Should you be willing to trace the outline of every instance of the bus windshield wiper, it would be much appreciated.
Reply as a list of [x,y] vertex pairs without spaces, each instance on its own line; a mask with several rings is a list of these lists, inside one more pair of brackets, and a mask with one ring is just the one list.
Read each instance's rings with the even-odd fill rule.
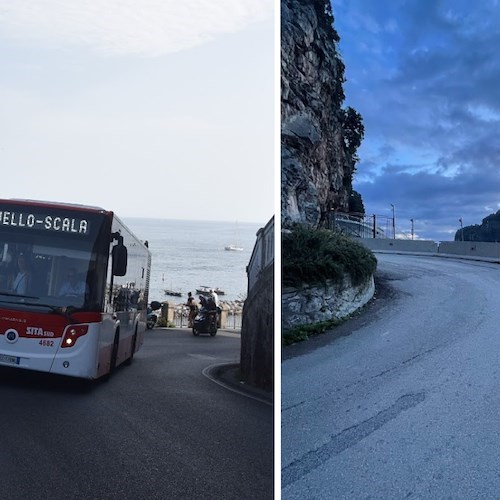
[[[43,307],[47,307],[48,308],[53,312],[62,316],[74,323],[78,323],[78,319],[77,321],[69,312],[67,312],[68,307],[56,306],[50,304],[35,302],[23,302],[23,304],[28,305]],[[34,297],[32,298],[36,298],[38,297]]]
[[21,295],[16,293],[2,292],[0,292],[0,295],[12,297],[28,298],[32,299],[36,299],[39,297],[26,295]]
[[[74,323],[78,323],[78,321],[68,312],[66,307],[56,306],[49,304],[37,302],[28,302],[24,301],[3,301],[4,303],[9,304],[19,305],[20,304],[29,306],[33,306],[44,307],[48,308],[53,312],[62,316]],[[0,295],[14,296],[23,298],[38,299],[40,297],[32,296],[20,296],[16,294],[4,293],[0,293]]]

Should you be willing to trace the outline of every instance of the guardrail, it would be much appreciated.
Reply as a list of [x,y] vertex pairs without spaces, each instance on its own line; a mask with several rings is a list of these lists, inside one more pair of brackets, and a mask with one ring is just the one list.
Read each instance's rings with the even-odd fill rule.
[[389,235],[392,239],[394,236],[394,219],[391,217],[375,215],[367,215],[359,213],[348,213],[336,211],[332,211],[330,215],[329,228],[333,230],[350,236],[364,238],[381,238],[385,239]]
[[[220,328],[225,329],[229,329],[240,330],[242,323],[242,307],[232,307],[224,303],[222,305],[221,320],[221,324]],[[188,327],[188,321],[189,309],[183,305],[177,305],[174,309],[169,321],[174,324],[176,328],[181,328]]]

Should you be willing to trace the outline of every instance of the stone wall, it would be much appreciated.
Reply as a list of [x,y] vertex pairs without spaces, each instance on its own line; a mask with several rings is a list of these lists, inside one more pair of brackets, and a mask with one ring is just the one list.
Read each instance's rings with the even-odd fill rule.
[[300,289],[286,288],[282,289],[282,329],[285,330],[302,325],[318,323],[324,321],[344,318],[364,305],[373,297],[375,289],[373,276],[360,286],[353,286],[349,277],[346,277],[341,285],[332,283],[322,286],[308,286]]
[[249,293],[244,305],[242,322],[240,363],[241,377],[244,382],[269,391],[273,391],[274,378],[274,265],[272,264],[261,271],[258,281]]

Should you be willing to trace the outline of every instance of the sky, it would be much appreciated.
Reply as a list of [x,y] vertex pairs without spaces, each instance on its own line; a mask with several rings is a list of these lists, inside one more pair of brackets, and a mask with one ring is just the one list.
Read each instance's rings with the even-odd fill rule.
[[46,200],[91,205],[114,211],[121,217],[232,221],[267,223],[274,213],[274,0],[140,0],[0,0],[0,107],[0,170],[2,178],[0,197]]
[[352,106],[363,116],[366,135],[358,152],[360,158],[353,187],[362,195],[366,213],[391,217],[393,204],[396,221],[396,233],[401,237],[410,237],[412,218],[416,238],[444,241],[453,239],[462,219],[463,226],[480,224],[483,218],[500,209],[500,85],[500,7],[498,0],[479,0],[475,2],[460,0],[333,0],[334,26],[340,37],[339,50],[346,67],[345,106]]

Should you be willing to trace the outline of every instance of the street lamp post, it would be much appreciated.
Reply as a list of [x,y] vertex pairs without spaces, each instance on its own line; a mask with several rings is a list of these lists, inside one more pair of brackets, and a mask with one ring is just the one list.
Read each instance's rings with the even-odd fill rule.
[[410,219],[411,223],[411,238],[413,241],[414,237],[414,219],[412,219],[414,218]]
[[392,209],[392,217],[393,235],[393,239],[395,239],[396,232],[395,231],[395,207],[392,203],[391,205]]
[[463,228],[463,219],[461,218],[459,219],[461,230],[461,241],[464,241]]

